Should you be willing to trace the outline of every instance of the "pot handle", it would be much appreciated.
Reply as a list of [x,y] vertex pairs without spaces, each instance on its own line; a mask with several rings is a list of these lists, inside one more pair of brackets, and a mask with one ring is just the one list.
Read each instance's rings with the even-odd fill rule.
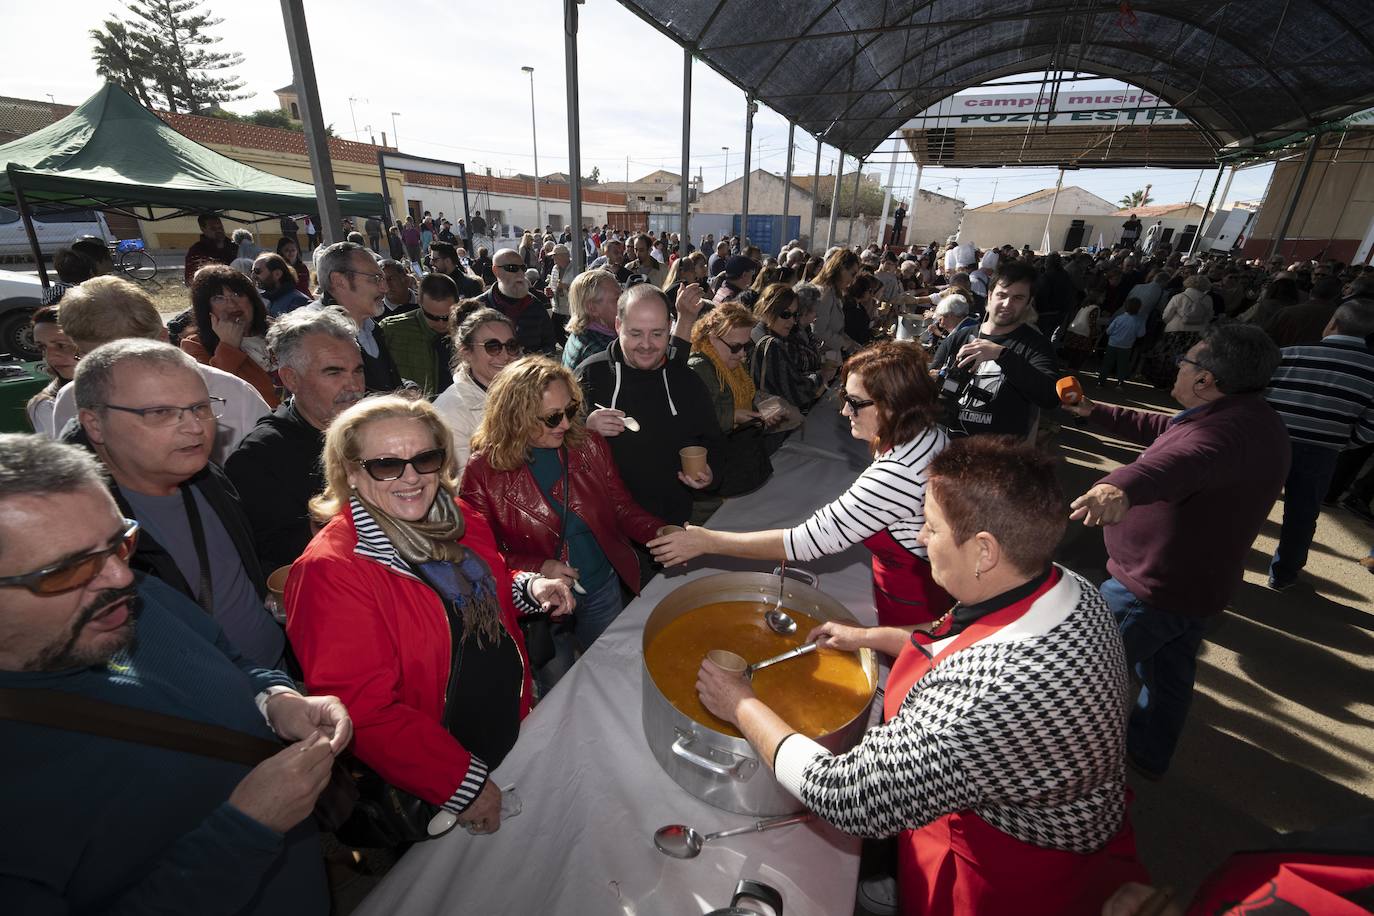
[[742,899],[749,898],[769,905],[776,916],[783,916],[783,900],[780,893],[771,886],[752,879],[741,879],[731,899],[731,906],[737,906]]
[[788,565],[785,569],[780,566],[773,569],[773,575],[778,576],[785,576],[790,575],[793,577],[801,580],[806,584],[813,588],[818,588],[820,581],[820,575],[810,570],[800,566]]
[[741,757],[731,764],[723,764],[697,753],[689,748],[694,742],[694,735],[690,733],[680,733],[670,749],[674,755],[700,768],[719,776],[745,780],[752,774],[752,760]]

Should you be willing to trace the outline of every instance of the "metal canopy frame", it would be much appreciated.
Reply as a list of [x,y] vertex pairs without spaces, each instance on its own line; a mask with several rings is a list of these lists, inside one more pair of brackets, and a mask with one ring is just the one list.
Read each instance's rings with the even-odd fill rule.
[[[909,118],[956,92],[1004,76],[1038,70],[1122,79],[1151,92],[1189,117],[1220,152],[1264,143],[1362,110],[1374,96],[1374,22],[1364,0],[1223,0],[1212,5],[1183,0],[987,0],[775,0],[620,0],[622,5],[679,44],[734,85],[812,135],[854,157],[865,159]],[[848,88],[832,84],[851,78]]]

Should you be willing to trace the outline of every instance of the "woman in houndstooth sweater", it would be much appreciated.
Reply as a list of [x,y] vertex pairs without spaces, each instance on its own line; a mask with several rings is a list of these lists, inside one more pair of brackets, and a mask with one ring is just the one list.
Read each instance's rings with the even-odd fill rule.
[[922,532],[936,582],[959,602],[942,619],[921,628],[858,628],[827,622],[809,636],[823,646],[846,650],[868,647],[896,657],[886,687],[883,724],[870,730],[858,747],[837,756],[794,730],[754,696],[747,682],[704,661],[697,686],[707,709],[738,726],[785,786],[813,811],[849,833],[871,837],[898,835],[899,896],[903,913],[1096,914],[1117,885],[1140,876],[1126,806],[1123,764],[1127,677],[1123,648],[1110,612],[1090,583],[1050,561],[1068,517],[1050,458],[1004,437],[974,437],[953,443],[931,462]]

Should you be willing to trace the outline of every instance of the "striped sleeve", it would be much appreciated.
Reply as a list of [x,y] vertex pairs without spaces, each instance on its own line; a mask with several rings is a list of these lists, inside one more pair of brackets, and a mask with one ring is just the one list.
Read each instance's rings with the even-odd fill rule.
[[916,439],[877,457],[846,492],[833,502],[819,509],[803,524],[786,532],[784,539],[788,560],[807,561],[840,552],[886,528],[904,548],[925,559],[927,550],[916,540],[924,521],[923,504],[930,462],[948,442],[946,432],[938,426],[925,431]]
[[469,767],[462,781],[448,801],[444,802],[442,807],[456,814],[460,814],[474,801],[486,784],[488,776],[488,767],[481,759],[474,755],[470,759]]

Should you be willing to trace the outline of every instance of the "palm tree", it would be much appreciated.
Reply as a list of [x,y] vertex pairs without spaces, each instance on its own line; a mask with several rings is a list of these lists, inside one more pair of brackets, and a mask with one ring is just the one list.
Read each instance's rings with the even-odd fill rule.
[[1142,189],[1134,191],[1122,198],[1119,202],[1123,209],[1132,209],[1145,206],[1153,202],[1154,198],[1146,196],[1146,191]]

